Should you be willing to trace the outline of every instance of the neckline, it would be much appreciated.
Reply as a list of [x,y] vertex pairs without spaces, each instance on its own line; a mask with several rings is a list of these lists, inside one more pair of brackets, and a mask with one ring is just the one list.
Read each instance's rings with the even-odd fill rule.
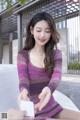
[[44,67],[40,67],[36,66],[31,62],[29,52],[28,50],[28,55],[29,65],[30,65],[36,69],[41,70],[45,70],[45,68]]

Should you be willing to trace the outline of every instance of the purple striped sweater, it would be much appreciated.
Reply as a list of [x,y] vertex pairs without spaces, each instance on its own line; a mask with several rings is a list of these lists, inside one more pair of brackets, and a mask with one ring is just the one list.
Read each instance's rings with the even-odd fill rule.
[[[51,78],[48,73],[49,72],[46,72],[44,68],[39,68],[35,66],[30,62],[29,57],[28,51],[24,50],[23,50],[18,53],[17,60],[17,64],[19,79],[19,87],[20,91],[24,88],[26,88],[29,92],[30,98],[32,102],[33,100],[34,104],[38,102],[39,102],[38,96],[43,88],[46,86],[48,86],[51,90],[52,94],[57,87],[61,79],[62,65],[62,56],[61,51],[57,49],[57,50],[54,51],[55,55],[54,53],[54,59],[55,65],[54,70],[51,76]],[[53,96],[51,96],[50,101],[48,103],[41,111],[36,113],[36,116],[45,117],[50,117],[54,116],[62,110],[62,107],[54,100]]]

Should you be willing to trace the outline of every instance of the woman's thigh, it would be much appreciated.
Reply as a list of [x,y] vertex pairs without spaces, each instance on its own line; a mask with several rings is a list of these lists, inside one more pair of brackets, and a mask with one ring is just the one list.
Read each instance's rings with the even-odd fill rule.
[[69,120],[80,120],[80,112],[75,111],[67,109],[63,109],[57,116],[56,114],[56,118],[60,119]]

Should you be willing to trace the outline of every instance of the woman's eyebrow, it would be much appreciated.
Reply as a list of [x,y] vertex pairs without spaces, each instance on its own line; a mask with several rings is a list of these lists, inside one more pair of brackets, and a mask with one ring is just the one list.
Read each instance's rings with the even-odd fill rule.
[[41,29],[41,27],[36,27],[37,29]]
[[[36,27],[36,29],[43,29],[40,27]],[[50,28],[46,28],[44,29],[50,30]]]

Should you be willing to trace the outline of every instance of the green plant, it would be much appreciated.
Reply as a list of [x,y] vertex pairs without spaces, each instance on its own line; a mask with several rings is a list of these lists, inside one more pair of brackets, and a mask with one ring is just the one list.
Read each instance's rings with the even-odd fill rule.
[[[13,0],[0,0],[0,4],[1,6],[5,5],[7,9],[8,8],[11,7],[13,4],[14,3]],[[20,4],[24,4],[26,2],[30,0],[15,0],[15,2],[19,2]]]
[[70,70],[80,70],[80,63],[76,62],[74,63],[69,63],[68,68]]

